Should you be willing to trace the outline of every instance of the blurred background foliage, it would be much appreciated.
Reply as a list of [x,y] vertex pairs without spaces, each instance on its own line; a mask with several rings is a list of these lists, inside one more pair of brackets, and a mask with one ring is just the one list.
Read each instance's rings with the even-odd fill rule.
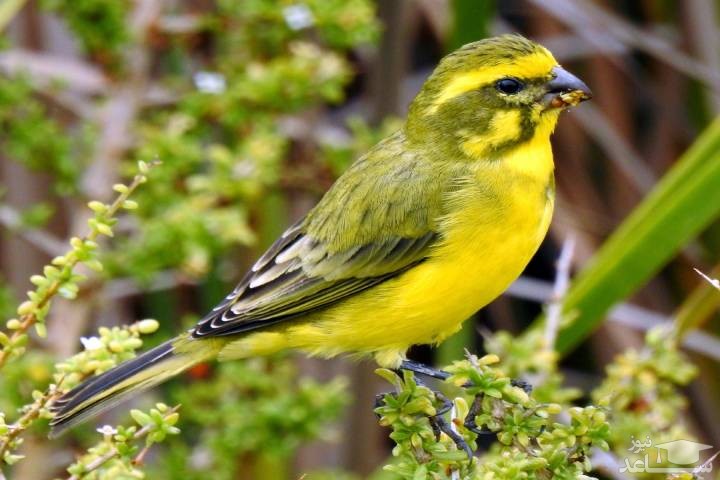
[[[485,461],[462,473],[482,478],[511,478],[552,465],[553,475],[576,478],[589,454],[594,475],[617,478],[633,438],[652,435],[655,443],[684,437],[720,447],[719,292],[692,272],[693,267],[719,276],[720,126],[712,120],[720,113],[720,5],[714,0],[680,2],[585,0],[190,0],[1,0],[0,5],[0,266],[0,315],[9,320],[0,377],[0,437],[7,434],[5,426],[34,413],[16,453],[45,461],[18,461],[9,478],[42,479],[58,476],[99,439],[95,423],[48,442],[42,393],[66,374],[77,380],[134,353],[143,341],[150,346],[189,326],[229,290],[264,247],[311,206],[351,161],[398,125],[408,103],[443,53],[490,34],[517,31],[548,46],[562,64],[590,84],[596,99],[564,116],[554,138],[559,198],[550,235],[522,278],[439,349],[414,348],[412,358],[443,366],[463,358],[465,351],[498,355],[497,381],[523,377],[535,385],[534,402],[559,404],[561,428],[532,416],[531,424],[516,423],[517,412],[539,409],[511,396],[501,401],[508,418],[480,417],[498,436],[476,438]],[[434,443],[426,419],[399,425],[392,415],[423,413],[398,403],[380,413],[393,432],[392,442],[372,411],[375,395],[389,388],[368,363],[318,361],[289,355],[224,365],[203,365],[104,417],[101,423],[127,422],[128,408],[182,404],[179,423],[172,409],[133,415],[136,430],[119,432],[129,439],[139,431],[163,444],[146,452],[125,446],[124,440],[100,443],[90,456],[120,449],[102,475],[157,478],[295,478],[442,478],[461,457],[447,457],[446,446]],[[73,244],[82,278],[43,268],[53,257],[67,255],[67,239],[85,236],[89,218],[100,245]],[[120,213],[103,210],[115,197],[113,185],[136,176],[138,162],[159,160]],[[62,282],[51,309],[20,306],[24,291]],[[395,387],[425,406],[432,394],[405,381]],[[549,448],[531,455],[518,435],[527,429]],[[431,456],[419,463],[406,428],[414,429]],[[131,327],[111,330],[148,317],[159,319],[157,334]],[[570,237],[575,250],[559,273],[554,262]],[[92,459],[80,459],[69,472],[78,476]],[[559,279],[578,271],[566,293]],[[129,462],[141,452],[146,467],[138,470]],[[600,435],[582,443],[586,429]],[[574,453],[554,458],[563,447]]]

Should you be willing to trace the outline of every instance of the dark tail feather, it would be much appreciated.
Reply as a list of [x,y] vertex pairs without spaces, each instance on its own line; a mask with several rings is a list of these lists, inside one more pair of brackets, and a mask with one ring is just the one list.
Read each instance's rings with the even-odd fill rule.
[[177,352],[173,345],[178,343],[178,339],[172,339],[98,376],[89,379],[66,393],[52,404],[50,409],[54,416],[50,424],[52,428],[50,437],[56,437],[64,431],[90,417],[108,409],[125,399],[131,394],[138,393],[158,384],[178,374],[197,363],[211,358],[216,351],[210,348],[201,348],[213,342],[192,341],[198,348],[185,350],[181,353]]

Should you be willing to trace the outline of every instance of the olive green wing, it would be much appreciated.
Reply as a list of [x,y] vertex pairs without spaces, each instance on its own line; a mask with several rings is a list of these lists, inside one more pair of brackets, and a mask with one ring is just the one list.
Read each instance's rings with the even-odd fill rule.
[[384,143],[387,148],[372,152],[352,166],[304,219],[286,231],[255,264],[236,288],[193,329],[193,337],[229,335],[265,327],[326,307],[392,278],[423,261],[439,238],[435,223],[440,213],[441,183],[431,168],[396,145],[392,137]]

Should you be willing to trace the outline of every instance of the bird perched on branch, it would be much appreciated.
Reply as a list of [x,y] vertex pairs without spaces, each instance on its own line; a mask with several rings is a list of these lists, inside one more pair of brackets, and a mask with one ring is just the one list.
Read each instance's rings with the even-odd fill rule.
[[217,358],[222,361],[269,354],[290,348],[323,358],[343,354],[373,356],[379,365],[393,369],[408,366],[403,357],[410,345],[438,343],[459,329],[464,320],[502,293],[522,271],[545,237],[552,216],[554,195],[553,156],[549,139],[562,110],[592,97],[586,84],[560,67],[547,49],[522,37],[510,34],[469,44],[443,58],[412,103],[404,126],[356,161],[304,218],[288,229],[249,270],[237,287],[191,330],[72,389],[54,403],[52,425],[54,434],[106,409],[130,395],[164,381],[198,363]]

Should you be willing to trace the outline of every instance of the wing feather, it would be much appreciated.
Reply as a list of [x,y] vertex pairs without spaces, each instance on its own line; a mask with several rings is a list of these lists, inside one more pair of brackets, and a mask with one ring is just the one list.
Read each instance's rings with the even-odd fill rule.
[[401,132],[387,139],[353,165],[335,184],[312,211],[303,219],[288,229],[258,260],[233,291],[196,325],[192,333],[195,337],[230,335],[264,327],[323,308],[363,291],[398,275],[427,258],[438,238],[436,220],[442,216],[443,194],[450,183],[431,162],[421,162],[405,145],[406,140]]

